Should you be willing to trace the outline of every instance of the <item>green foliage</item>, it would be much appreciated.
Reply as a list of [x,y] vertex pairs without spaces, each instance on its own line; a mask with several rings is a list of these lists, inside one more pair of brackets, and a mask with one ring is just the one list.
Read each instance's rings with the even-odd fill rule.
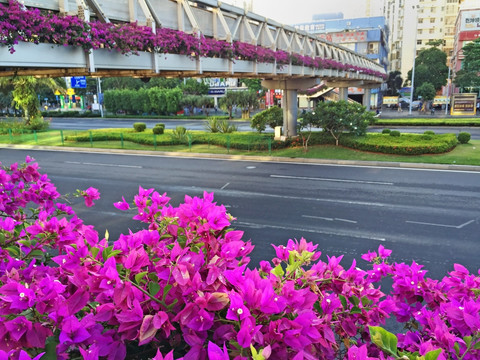
[[471,134],[467,132],[460,132],[457,137],[459,142],[462,144],[465,144],[469,142],[471,138]]
[[336,141],[337,146],[339,143],[339,138],[342,133],[348,132],[357,136],[361,136],[365,134],[369,124],[373,124],[375,120],[374,116],[372,112],[366,111],[365,107],[357,103],[352,103],[342,100],[335,102],[320,102],[313,112],[307,112],[304,116],[304,121],[308,122],[311,126],[321,128],[326,132],[330,133]]
[[[427,49],[421,50],[415,60],[415,69],[414,88],[418,88],[424,83],[429,83],[434,86],[435,90],[439,90],[444,85],[446,85],[448,73],[448,68],[446,64],[447,55],[435,46]],[[408,79],[411,80],[412,76],[412,71],[410,70],[408,74]]]
[[233,106],[241,107],[243,112],[246,112],[258,105],[258,100],[257,95],[255,91],[227,91],[224,97],[219,99],[219,103],[220,107],[226,110],[229,115],[229,119],[232,119],[232,114]]
[[403,134],[399,137],[387,136],[370,133],[362,137],[355,137],[349,134],[343,134],[340,138],[340,145],[357,150],[380,153],[400,155],[410,155],[437,154],[444,153],[453,150],[456,146],[458,142],[455,134],[445,134],[433,135],[431,140],[426,141],[424,135],[414,134]]
[[227,120],[223,119],[220,119],[216,117],[212,117],[212,118],[207,119],[207,123],[205,125],[205,130],[212,133],[231,133],[237,131],[237,126],[233,125],[235,124],[230,124]]
[[146,124],[141,122],[137,122],[133,124],[133,128],[134,128],[136,132],[141,132],[145,131],[146,127]]
[[108,112],[116,113],[120,111],[124,111],[128,114],[149,113],[153,112],[164,115],[175,114],[180,108],[180,102],[182,98],[182,92],[179,88],[171,89],[152,87],[153,88],[134,90],[129,89],[113,90],[104,91],[104,104]]
[[473,41],[465,45],[462,50],[464,57],[462,61],[462,69],[456,73],[454,81],[456,86],[466,89],[470,92],[472,88],[480,88],[480,76],[477,75],[480,71],[480,38],[478,38]]
[[269,108],[254,115],[251,120],[251,128],[256,130],[260,133],[265,131],[267,125],[273,129],[277,126],[283,126],[283,110],[277,106],[273,106]]
[[390,134],[391,130],[387,128],[386,128],[382,130],[382,134]]
[[431,130],[427,130],[423,133],[426,135],[435,135],[435,132]]
[[403,82],[400,71],[393,71],[388,74],[388,77],[386,81],[387,87],[386,95],[391,96],[396,96],[399,94],[398,90],[401,89]]
[[176,143],[184,144],[188,143],[188,136],[189,134],[187,130],[184,126],[177,126],[175,130],[174,129],[171,135],[172,140]]
[[192,78],[190,78],[184,81],[186,82],[180,86],[184,94],[195,95],[204,95],[208,94],[209,86],[200,79],[200,81],[197,81],[199,80]]
[[244,83],[248,88],[250,90],[258,93],[259,91],[264,89],[261,84],[261,79],[250,79],[247,78],[243,79],[239,79],[240,83]]
[[153,133],[157,135],[164,134],[164,130],[165,128],[161,126],[156,125],[152,130]]
[[423,100],[428,101],[433,100],[436,94],[436,92],[435,88],[432,84],[428,82],[425,82],[415,89],[415,93],[417,96],[421,96]]
[[27,125],[28,128],[33,131],[33,130],[38,131],[43,131],[48,129],[50,125],[50,123],[42,118],[43,117],[37,117],[35,118],[30,120],[30,121]]
[[164,129],[165,129],[165,124],[163,123],[159,123],[155,124],[155,127],[160,127]]
[[389,135],[393,137],[400,137],[401,135],[400,131],[396,130],[394,130],[390,132]]

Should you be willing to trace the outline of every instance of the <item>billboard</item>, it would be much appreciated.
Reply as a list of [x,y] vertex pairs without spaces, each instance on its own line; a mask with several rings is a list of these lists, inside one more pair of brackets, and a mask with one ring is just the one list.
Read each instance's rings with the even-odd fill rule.
[[476,112],[476,107],[477,93],[464,93],[462,94],[453,94],[452,97],[451,115],[468,115],[473,116]]
[[399,97],[397,96],[384,96],[383,99],[383,104],[386,105],[393,105],[391,104],[397,105],[399,102]]
[[461,12],[461,18],[460,31],[471,31],[480,30],[480,9],[477,9],[473,10],[465,10]]

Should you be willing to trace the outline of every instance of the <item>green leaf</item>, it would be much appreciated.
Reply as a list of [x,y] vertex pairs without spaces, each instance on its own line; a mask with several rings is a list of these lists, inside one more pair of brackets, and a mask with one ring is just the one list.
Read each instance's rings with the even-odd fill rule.
[[455,342],[454,347],[457,357],[459,357],[460,352],[459,345],[457,342]]
[[384,351],[393,356],[397,356],[397,346],[398,340],[395,335],[380,327],[374,326],[369,326],[370,335],[372,342],[373,342]]
[[40,358],[43,360],[56,360],[57,358],[56,349],[59,344],[59,341],[57,336],[51,336],[46,339],[45,346],[45,354]]
[[144,272],[139,273],[135,275],[135,282],[138,284],[140,284],[143,278],[147,275],[148,271],[144,271]]
[[275,267],[275,268],[271,270],[271,274],[272,273],[278,277],[281,278],[283,277],[285,273],[281,265],[282,264],[280,264]]
[[358,306],[360,302],[359,298],[355,296],[351,296],[350,298],[349,296],[349,300],[353,305]]
[[468,349],[471,346],[472,338],[471,336],[464,336],[463,339]]
[[346,309],[347,309],[347,300],[345,296],[341,295],[339,295],[339,298],[341,302],[343,308]]
[[473,347],[473,349],[477,350],[480,349],[480,341],[476,343],[475,344]]
[[12,247],[8,247],[5,249],[9,252],[10,256],[17,258],[20,256],[20,249],[18,247],[10,246]]
[[436,360],[441,353],[442,351],[442,349],[437,349],[435,350],[429,351],[429,352],[425,354],[425,360]]
[[153,273],[149,273],[148,276],[148,278],[155,282],[158,282],[159,279],[157,274],[152,272]]
[[168,284],[164,287],[163,292],[162,301],[165,301],[165,299],[167,295],[173,286],[170,284]]
[[150,295],[154,296],[157,295],[160,290],[160,285],[156,282],[150,282],[148,285]]
[[255,348],[251,345],[250,344],[250,349],[252,353],[252,359],[255,360],[265,360],[265,359],[260,350],[260,353],[257,352]]
[[100,249],[96,247],[92,247],[90,250],[91,253],[93,258],[95,259],[97,256],[100,250]]

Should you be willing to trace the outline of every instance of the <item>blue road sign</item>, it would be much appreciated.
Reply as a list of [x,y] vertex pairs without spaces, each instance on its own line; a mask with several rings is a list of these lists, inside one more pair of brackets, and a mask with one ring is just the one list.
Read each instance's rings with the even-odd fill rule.
[[76,77],[71,77],[71,87],[74,88],[86,88],[87,85],[86,78],[85,76],[80,76]]

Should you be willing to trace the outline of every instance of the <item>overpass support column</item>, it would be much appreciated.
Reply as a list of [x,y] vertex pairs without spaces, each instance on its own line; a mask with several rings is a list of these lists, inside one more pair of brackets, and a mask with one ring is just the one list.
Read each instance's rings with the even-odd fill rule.
[[319,84],[321,79],[310,78],[305,79],[298,79],[276,80],[262,80],[262,86],[269,89],[279,89],[283,90],[282,108],[283,110],[283,132],[284,136],[289,137],[297,136],[297,117],[298,113],[297,96],[297,91],[300,89],[307,89]]
[[283,113],[284,123],[283,121],[284,129],[284,135],[287,137],[297,136],[297,116],[298,112],[297,99],[297,90],[291,90],[285,89],[283,95],[282,103]]
[[343,100],[348,101],[348,87],[339,87],[339,100]]
[[364,94],[362,100],[362,105],[365,106],[367,111],[370,111],[371,97],[371,89],[369,88],[364,88]]

